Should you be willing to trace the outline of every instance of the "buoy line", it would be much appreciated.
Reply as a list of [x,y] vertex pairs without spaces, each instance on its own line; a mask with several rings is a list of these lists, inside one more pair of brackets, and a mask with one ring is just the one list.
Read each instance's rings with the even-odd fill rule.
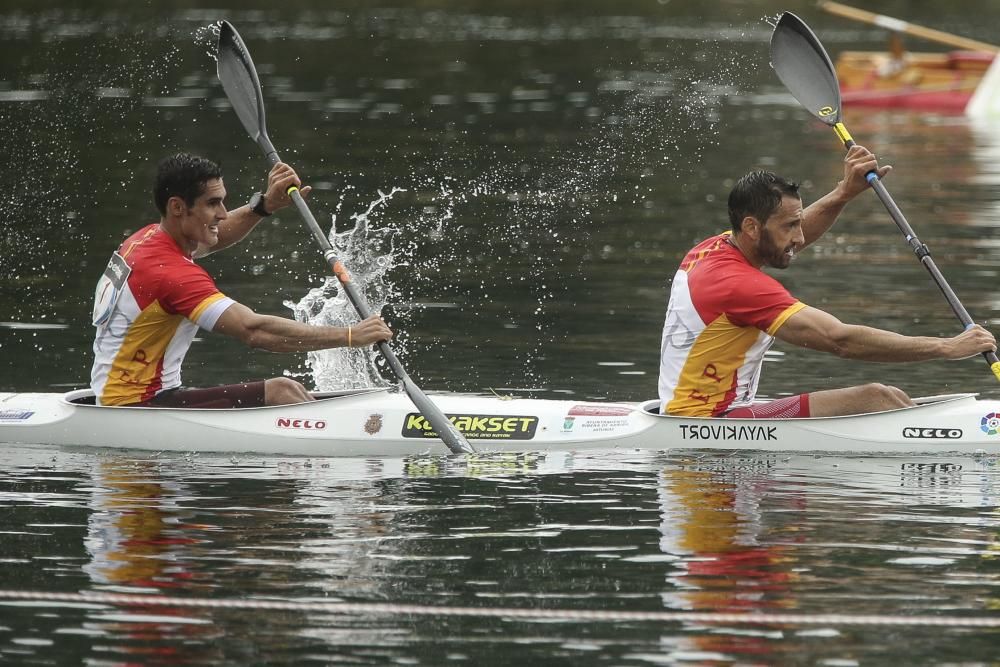
[[470,617],[560,621],[702,623],[771,625],[886,626],[963,627],[1000,628],[1000,616],[987,617],[979,616],[887,615],[753,613],[589,610],[585,609],[540,609],[497,607],[444,606],[386,603],[328,602],[317,600],[281,600],[226,598],[192,598],[152,595],[93,592],[65,593],[55,592],[0,590],[0,600],[44,602],[57,606],[62,603],[144,607],[180,607],[198,609],[233,609],[320,612],[350,614]]

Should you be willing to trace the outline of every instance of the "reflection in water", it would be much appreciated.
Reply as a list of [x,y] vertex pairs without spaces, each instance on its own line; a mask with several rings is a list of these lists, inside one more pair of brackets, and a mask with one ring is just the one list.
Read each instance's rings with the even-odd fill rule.
[[[793,590],[795,560],[788,546],[771,544],[773,528],[766,526],[760,504],[774,483],[771,478],[773,461],[767,458],[752,459],[729,466],[701,466],[694,462],[682,467],[667,466],[662,472],[658,493],[662,508],[660,548],[663,552],[681,557],[676,564],[680,571],[667,577],[671,590],[662,595],[666,607],[696,611],[741,612],[786,610],[795,606]],[[760,656],[771,654],[775,649],[769,633],[746,632],[746,628],[731,632],[721,630],[692,637],[690,642],[695,649],[724,655],[739,654]],[[782,505],[787,510],[801,510],[804,499],[793,496],[783,498]]]
[[190,568],[198,566],[190,561],[188,547],[201,541],[195,534],[211,527],[184,522],[184,517],[191,514],[179,504],[180,497],[188,497],[185,488],[178,482],[158,480],[157,464],[134,465],[103,462],[95,471],[95,488],[91,499],[92,509],[88,524],[88,534],[85,544],[92,560],[84,569],[96,584],[115,587],[172,588],[196,582],[197,578]]
[[[1,588],[123,591],[209,598],[235,597],[459,606],[647,610],[884,614],[982,613],[994,608],[1000,497],[995,459],[954,458],[679,455],[637,451],[363,459],[289,459],[161,456],[154,460],[37,448],[6,448],[0,482],[0,514],[22,541],[0,540]],[[570,664],[670,664],[681,660],[780,661],[783,656],[812,651],[819,660],[878,660],[877,630],[822,628],[819,635],[799,628],[690,624],[671,626],[570,621],[557,624],[501,619],[458,619],[142,607],[31,609],[21,616],[6,615],[0,604],[0,659],[26,649],[15,641],[40,639],[60,644],[56,651],[99,662],[238,664],[387,661],[442,665],[454,655],[541,664],[556,657]],[[985,633],[943,631],[932,638],[977,659],[993,655],[995,638]],[[28,553],[63,561],[58,577],[28,584],[33,566],[20,547],[29,529],[35,541]],[[896,628],[908,643],[892,647],[907,660],[931,654],[930,637]],[[66,558],[86,546],[86,560]]]
[[300,546],[301,556],[294,565],[303,575],[304,584],[312,594],[332,595],[340,599],[378,599],[384,595],[385,574],[375,556],[381,549],[383,540],[394,539],[393,523],[398,519],[397,504],[390,499],[398,489],[398,484],[389,479],[373,482],[387,476],[384,462],[375,459],[358,463],[359,481],[331,480],[321,475],[311,479],[296,492],[294,502],[300,525],[308,525],[308,534],[304,535]]
[[[83,568],[98,589],[126,592],[168,592],[175,590],[204,594],[211,586],[198,582],[211,576],[201,570],[203,565],[192,551],[192,547],[205,541],[198,534],[213,527],[188,522],[193,512],[183,507],[182,502],[192,498],[183,483],[162,478],[158,464],[106,461],[95,467],[87,535],[84,542],[91,559]],[[102,634],[119,638],[119,643],[111,641],[104,651],[113,655],[158,664],[194,664],[222,656],[212,646],[219,633],[204,613],[185,609],[137,604],[111,613],[97,613],[92,616]]]

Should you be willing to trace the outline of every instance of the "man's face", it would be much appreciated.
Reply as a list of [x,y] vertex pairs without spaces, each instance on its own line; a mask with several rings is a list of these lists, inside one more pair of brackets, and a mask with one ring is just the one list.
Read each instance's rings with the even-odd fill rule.
[[182,232],[192,252],[199,247],[210,248],[218,243],[218,226],[221,221],[227,218],[228,214],[223,202],[226,195],[226,190],[222,179],[212,179],[207,182],[203,191],[190,207],[185,206],[186,212],[182,222]]
[[805,243],[802,228],[802,204],[799,198],[785,196],[777,211],[770,216],[760,228],[760,235],[756,249],[758,256],[765,265],[780,269],[787,268],[794,258],[795,254]]

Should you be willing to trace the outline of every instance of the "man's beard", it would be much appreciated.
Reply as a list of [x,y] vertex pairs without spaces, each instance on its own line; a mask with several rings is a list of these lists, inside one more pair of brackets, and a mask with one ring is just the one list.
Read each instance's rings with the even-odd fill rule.
[[785,248],[779,248],[775,243],[766,226],[761,227],[761,237],[757,246],[757,253],[765,265],[780,269],[784,269],[788,267],[793,259],[794,255],[788,253],[793,251],[793,247]]

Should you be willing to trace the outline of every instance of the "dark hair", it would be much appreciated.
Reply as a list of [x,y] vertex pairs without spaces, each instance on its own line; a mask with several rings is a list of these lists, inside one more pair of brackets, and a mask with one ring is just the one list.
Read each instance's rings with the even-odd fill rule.
[[156,178],[153,192],[155,204],[161,215],[165,215],[167,202],[171,197],[180,196],[188,206],[192,206],[197,198],[204,192],[207,182],[214,179],[222,178],[221,167],[208,159],[186,153],[179,153],[162,159],[158,164]]
[[787,196],[799,198],[799,185],[769,171],[757,170],[749,173],[739,179],[729,194],[728,203],[729,219],[734,232],[740,232],[743,218],[750,216],[763,223],[780,208],[783,197]]

